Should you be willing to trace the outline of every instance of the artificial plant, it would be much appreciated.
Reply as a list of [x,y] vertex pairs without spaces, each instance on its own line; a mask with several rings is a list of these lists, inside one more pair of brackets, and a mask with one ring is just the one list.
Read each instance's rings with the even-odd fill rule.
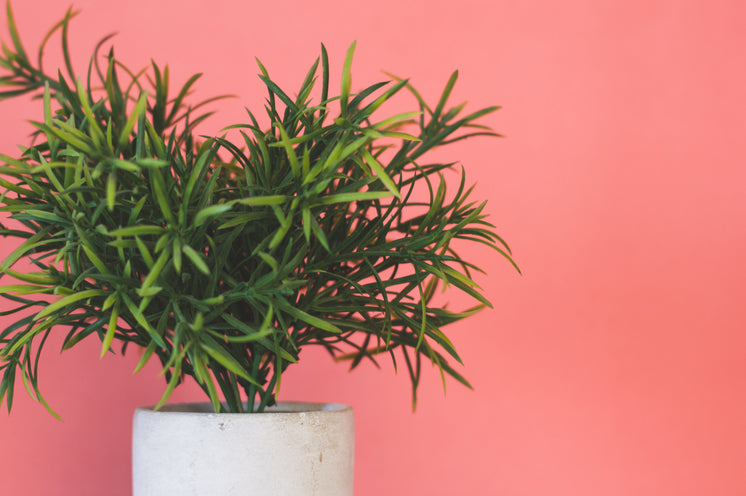
[[[169,69],[153,63],[141,71],[130,70],[110,51],[101,54],[109,36],[97,46],[85,73],[76,74],[68,48],[68,29],[75,12],[69,11],[44,39],[35,61],[23,49],[9,3],[7,11],[10,40],[0,56],[2,100],[30,94],[42,100],[33,138],[17,157],[0,154],[0,211],[7,213],[0,234],[17,246],[0,264],[1,294],[11,305],[1,316],[18,318],[0,331],[0,399],[11,409],[16,381],[20,378],[33,396],[46,405],[39,389],[38,361],[51,333],[64,333],[63,350],[89,339],[99,339],[102,357],[118,346],[120,354],[135,348],[141,352],[137,370],[156,357],[167,382],[159,407],[186,376],[194,377],[217,411],[259,411],[274,403],[283,371],[298,360],[305,345],[322,346],[338,359],[350,359],[352,367],[385,354],[411,375],[414,402],[423,360],[434,363],[443,374],[469,385],[452,364],[461,360],[442,328],[490,305],[470,275],[477,267],[453,250],[458,243],[483,243],[512,262],[509,248],[485,219],[485,202],[474,202],[461,167],[459,183],[449,192],[442,174],[456,164],[427,161],[430,150],[476,135],[496,135],[476,120],[496,110],[493,106],[462,116],[463,105],[447,106],[458,73],[452,74],[436,106],[429,106],[405,79],[376,83],[354,94],[351,87],[352,44],[345,58],[339,94],[331,93],[329,63],[324,47],[293,98],[273,81],[260,62],[260,77],[269,92],[265,105],[267,126],[249,110],[246,123],[234,124],[217,137],[196,134],[206,102],[188,103],[198,74],[174,93],[170,91]],[[452,287],[474,297],[475,306],[464,311],[451,311],[433,299],[440,286]],[[416,110],[379,119],[379,107],[405,88],[415,95]],[[61,33],[64,70],[49,72],[42,65],[46,43],[56,31]]]

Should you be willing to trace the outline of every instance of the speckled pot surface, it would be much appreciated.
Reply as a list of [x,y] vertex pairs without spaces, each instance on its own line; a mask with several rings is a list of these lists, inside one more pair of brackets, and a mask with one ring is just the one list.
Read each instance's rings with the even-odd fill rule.
[[139,408],[135,411],[133,427],[133,496],[353,496],[354,423],[352,408],[338,404],[282,402],[267,412],[259,414],[214,414],[210,403],[191,403],[168,405],[156,413],[150,408]]

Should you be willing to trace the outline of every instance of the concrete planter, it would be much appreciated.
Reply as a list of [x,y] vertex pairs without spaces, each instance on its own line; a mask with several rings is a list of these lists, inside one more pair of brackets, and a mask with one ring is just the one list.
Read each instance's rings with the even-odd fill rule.
[[169,404],[156,413],[150,408],[138,408],[134,414],[133,435],[133,496],[140,496],[249,496],[353,496],[354,423],[352,408],[340,404],[282,403],[262,414],[214,414],[209,403]]

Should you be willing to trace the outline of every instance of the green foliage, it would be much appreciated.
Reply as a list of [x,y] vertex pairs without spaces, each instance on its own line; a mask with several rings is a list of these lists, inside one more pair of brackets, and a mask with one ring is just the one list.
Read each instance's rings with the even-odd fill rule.
[[[297,361],[304,346],[320,345],[336,358],[350,360],[353,368],[366,359],[376,362],[382,353],[405,363],[416,396],[423,358],[468,387],[468,383],[451,365],[460,358],[442,328],[489,305],[470,275],[477,267],[454,252],[454,241],[484,243],[512,262],[508,248],[485,219],[484,204],[471,201],[462,168],[460,186],[449,196],[441,173],[455,164],[423,162],[428,151],[470,136],[495,134],[474,121],[497,109],[492,107],[461,117],[462,106],[446,108],[457,74],[452,76],[435,108],[429,107],[406,80],[372,85],[356,94],[351,92],[352,44],[344,62],[340,95],[329,96],[329,61],[324,47],[293,99],[259,65],[268,93],[265,110],[271,124],[265,129],[248,110],[248,122],[225,129],[241,137],[233,142],[226,135],[197,139],[195,127],[210,114],[200,111],[210,100],[190,105],[187,98],[200,75],[190,78],[175,95],[169,92],[169,69],[155,64],[135,74],[115,58],[113,50],[101,57],[99,43],[82,80],[74,74],[67,47],[67,31],[74,14],[70,10],[45,39],[35,65],[25,52],[8,6],[11,46],[3,46],[0,98],[29,94],[43,99],[43,118],[35,123],[35,141],[17,158],[0,155],[0,210],[9,214],[12,224],[0,226],[0,234],[20,244],[0,265],[0,274],[16,280],[0,289],[18,320],[0,332],[0,397],[10,409],[18,375],[32,395],[46,405],[38,389],[38,358],[51,332],[65,331],[64,350],[93,335],[100,340],[102,357],[118,342],[123,355],[133,344],[142,354],[137,370],[154,357],[160,362],[167,385],[160,406],[187,375],[195,379],[219,411],[261,410],[274,402],[283,370]],[[458,313],[432,303],[438,286],[455,287],[476,299],[476,307]],[[66,73],[48,74],[42,67],[43,46],[55,31],[61,31]],[[418,100],[418,110],[379,120],[374,114],[388,99],[405,88]],[[322,87],[320,101],[312,104],[312,94],[320,71]],[[31,271],[12,270],[20,260],[30,261]]]

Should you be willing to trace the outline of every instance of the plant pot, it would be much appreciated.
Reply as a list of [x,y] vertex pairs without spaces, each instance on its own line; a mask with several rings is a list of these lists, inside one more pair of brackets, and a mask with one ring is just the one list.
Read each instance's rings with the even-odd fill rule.
[[351,496],[353,492],[354,427],[353,409],[345,405],[291,402],[281,403],[263,413],[243,414],[215,414],[210,403],[191,403],[168,405],[156,412],[149,408],[139,408],[135,411],[133,427],[133,496],[227,496],[232,495],[271,496]]

